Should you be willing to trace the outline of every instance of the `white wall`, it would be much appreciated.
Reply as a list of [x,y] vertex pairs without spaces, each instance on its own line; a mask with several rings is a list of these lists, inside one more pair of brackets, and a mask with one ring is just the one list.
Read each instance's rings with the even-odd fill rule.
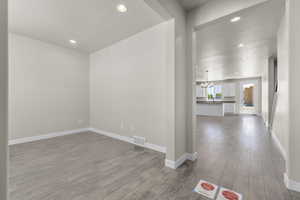
[[280,25],[277,37],[277,42],[278,48],[277,52],[278,62],[278,87],[277,100],[277,104],[274,116],[272,131],[276,136],[283,147],[285,156],[287,156],[288,151],[289,129],[289,53],[288,44],[289,40],[288,31],[288,19],[286,13],[282,19]]
[[173,160],[177,160],[181,156],[187,152],[186,144],[187,132],[187,128],[186,124],[187,120],[186,118],[187,110],[187,103],[186,98],[187,94],[186,92],[187,84],[187,80],[186,55],[186,13],[178,2],[173,0],[160,0],[161,3],[175,21],[175,155],[167,155],[167,159]]
[[269,125],[269,66],[268,59],[267,57],[264,61],[264,65],[261,66],[262,74],[262,84],[261,82],[262,94],[261,102],[262,106],[262,117],[264,121],[267,126]]
[[300,187],[299,189],[300,181],[300,144],[299,146],[300,140],[300,124],[299,120],[300,112],[300,108],[299,104],[300,100],[300,92],[299,88],[300,82],[299,76],[300,72],[300,36],[300,0],[288,0],[289,18],[289,52],[289,64],[290,68],[289,73],[289,91],[290,119],[290,123],[289,152],[288,175],[290,179],[298,183],[298,190],[300,193]]
[[165,146],[165,141],[167,125],[168,92],[167,87],[167,81],[168,73],[166,56],[167,50],[167,33],[168,23],[162,23],[152,28],[135,35],[129,38],[90,55],[90,121],[91,127],[109,132],[116,133],[125,136],[138,136],[145,137],[148,142],[158,145]]
[[89,59],[88,55],[80,53],[74,50],[60,47],[47,43],[19,35],[14,34],[10,34],[9,38],[9,138],[14,139],[39,135],[48,134],[54,132],[84,128],[89,127]]
[[279,82],[278,99],[273,128],[273,133],[277,138],[279,143],[286,158],[286,173],[288,180],[285,180],[288,188],[292,190],[300,191],[299,187],[300,181],[300,156],[299,158],[300,150],[300,145],[299,147],[300,137],[299,133],[300,129],[299,117],[300,113],[299,101],[300,103],[299,80],[300,68],[299,70],[300,60],[299,54],[300,50],[300,21],[298,20],[300,17],[300,2],[296,0],[287,0],[286,5],[285,14],[282,20],[278,33],[278,80]]
[[[269,97],[269,116],[269,125],[272,125],[270,124],[273,119],[273,117],[272,115],[274,114],[272,110],[273,105],[274,101],[275,87],[274,81],[275,83],[275,72],[276,58],[277,57],[273,56],[269,58],[268,63],[268,76],[269,87],[268,91]],[[277,42],[276,43],[277,45]]]
[[7,0],[0,0],[0,200],[6,200],[7,198],[7,149],[8,151],[7,144],[7,100],[8,76],[7,53]]
[[170,75],[169,80],[169,97],[174,96],[170,102],[169,106],[173,106],[169,111],[168,123],[169,125],[168,129],[166,145],[168,150],[167,151],[166,160],[170,161],[174,161],[187,152],[191,152],[187,147],[187,142],[189,139],[188,131],[189,127],[186,123],[188,121],[187,117],[188,109],[187,95],[188,79],[189,81],[186,65],[186,12],[179,4],[176,0],[145,0],[146,3],[161,16],[164,20],[171,20],[174,22],[175,30],[170,31],[169,35],[173,35],[175,33],[175,38],[168,37],[170,43],[173,43],[174,54],[172,56],[168,56],[170,61],[169,63],[174,62],[175,69],[174,73]]
[[166,155],[166,159],[174,159],[175,161],[175,153],[176,151],[175,146],[176,142],[175,129],[176,129],[175,124],[175,83],[175,62],[176,64],[175,55],[175,21],[176,20],[172,19],[166,23],[166,38],[166,58],[167,76],[166,80],[167,90],[167,104],[168,104],[166,108],[167,110],[167,121],[166,126],[167,124],[166,133],[166,138],[165,142],[167,150]]

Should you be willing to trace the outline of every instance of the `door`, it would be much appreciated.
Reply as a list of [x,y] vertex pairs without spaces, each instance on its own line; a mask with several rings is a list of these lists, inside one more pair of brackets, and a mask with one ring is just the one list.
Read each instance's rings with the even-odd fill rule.
[[240,83],[240,113],[243,114],[258,114],[259,108],[259,99],[258,86],[258,82],[257,80],[253,80],[251,81],[244,81]]

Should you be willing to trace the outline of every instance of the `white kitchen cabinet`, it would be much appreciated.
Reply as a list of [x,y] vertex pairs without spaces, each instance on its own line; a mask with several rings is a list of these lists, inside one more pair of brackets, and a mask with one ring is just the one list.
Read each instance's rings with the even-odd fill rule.
[[207,103],[203,102],[205,103],[197,103],[196,110],[196,115],[205,116],[224,116],[224,112],[223,103]]
[[197,85],[196,88],[196,97],[205,97],[203,98],[207,97],[206,90],[206,88],[203,88],[199,85]]
[[230,113],[235,114],[236,112],[236,103],[224,103],[223,107],[224,111],[222,112],[226,113]]
[[235,97],[236,95],[236,84],[234,83],[224,83],[223,86],[223,91],[222,89],[223,97]]

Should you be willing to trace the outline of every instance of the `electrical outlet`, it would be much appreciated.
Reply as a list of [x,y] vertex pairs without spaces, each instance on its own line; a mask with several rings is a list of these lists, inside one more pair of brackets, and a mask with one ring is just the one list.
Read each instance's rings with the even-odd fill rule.
[[137,136],[133,136],[133,140],[134,144],[144,146],[146,142],[146,139],[143,137]]

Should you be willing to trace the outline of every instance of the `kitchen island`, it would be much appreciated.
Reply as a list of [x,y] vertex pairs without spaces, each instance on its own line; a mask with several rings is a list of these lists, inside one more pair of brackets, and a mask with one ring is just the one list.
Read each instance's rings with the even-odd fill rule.
[[232,100],[197,100],[196,111],[196,115],[207,116],[224,116],[226,112],[227,113],[235,113],[235,107],[236,101]]

